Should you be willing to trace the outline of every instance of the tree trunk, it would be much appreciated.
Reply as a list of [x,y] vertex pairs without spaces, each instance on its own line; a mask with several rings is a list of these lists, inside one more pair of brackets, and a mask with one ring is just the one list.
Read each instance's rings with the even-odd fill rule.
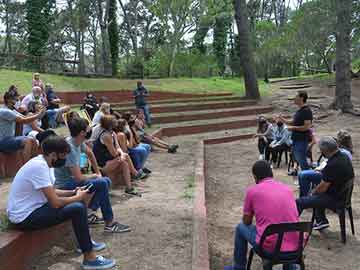
[[353,110],[353,105],[351,101],[351,60],[350,53],[351,43],[350,34],[352,29],[351,25],[352,5],[352,0],[336,0],[337,23],[336,40],[336,85],[335,98],[333,104],[330,106],[335,109],[339,109],[345,112],[349,112]]
[[235,14],[235,18],[237,23],[239,39],[239,52],[241,63],[244,73],[245,86],[246,92],[246,97],[256,99],[260,99],[260,95],[255,68],[254,60],[252,52],[249,28],[249,24],[246,4],[246,0],[234,0]]
[[177,44],[178,43],[174,42],[174,45],[172,50],[170,62],[169,67],[169,77],[173,77],[174,75],[174,71],[175,59],[177,51]]

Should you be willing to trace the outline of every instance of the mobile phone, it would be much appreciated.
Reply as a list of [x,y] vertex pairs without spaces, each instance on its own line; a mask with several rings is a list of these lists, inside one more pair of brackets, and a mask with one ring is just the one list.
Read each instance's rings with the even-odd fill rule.
[[95,192],[95,188],[93,184],[91,183],[85,186],[85,191],[86,189],[88,193],[91,193]]

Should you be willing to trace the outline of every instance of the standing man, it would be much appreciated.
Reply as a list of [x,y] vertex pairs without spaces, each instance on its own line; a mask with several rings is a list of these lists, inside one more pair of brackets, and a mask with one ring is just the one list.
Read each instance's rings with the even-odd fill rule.
[[146,124],[149,126],[147,127],[151,127],[151,117],[149,109],[149,107],[147,104],[146,97],[150,96],[148,91],[143,85],[141,81],[138,81],[137,84],[137,88],[134,90],[133,95],[135,99],[135,104],[137,109],[141,109],[144,111]]
[[[295,97],[294,102],[299,108],[295,114],[293,120],[289,121],[280,116],[280,121],[288,125],[288,130],[292,132],[293,150],[293,154],[295,159],[299,164],[302,170],[306,170],[310,168],[306,157],[307,149],[309,142],[309,131],[312,126],[313,114],[310,107],[306,104],[308,97],[307,91],[299,91]],[[292,175],[297,176],[296,170]]]

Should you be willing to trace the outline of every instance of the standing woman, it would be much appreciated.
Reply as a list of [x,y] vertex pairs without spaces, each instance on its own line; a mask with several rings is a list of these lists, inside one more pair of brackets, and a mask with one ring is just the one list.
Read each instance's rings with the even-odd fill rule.
[[270,151],[269,146],[272,142],[274,139],[274,130],[272,124],[263,116],[259,116],[258,121],[258,128],[257,133],[254,137],[258,138],[258,149],[260,154],[259,159],[262,160],[264,159],[268,161],[270,160]]

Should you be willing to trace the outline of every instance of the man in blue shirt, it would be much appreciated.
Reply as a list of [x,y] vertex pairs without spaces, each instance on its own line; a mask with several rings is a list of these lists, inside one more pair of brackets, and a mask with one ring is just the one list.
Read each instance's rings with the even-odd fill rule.
[[142,109],[144,112],[146,124],[149,126],[147,127],[151,127],[151,117],[149,109],[149,107],[147,104],[146,97],[150,96],[148,91],[143,85],[141,81],[138,81],[137,84],[137,88],[133,91],[133,95],[135,99],[135,104],[137,109]]

